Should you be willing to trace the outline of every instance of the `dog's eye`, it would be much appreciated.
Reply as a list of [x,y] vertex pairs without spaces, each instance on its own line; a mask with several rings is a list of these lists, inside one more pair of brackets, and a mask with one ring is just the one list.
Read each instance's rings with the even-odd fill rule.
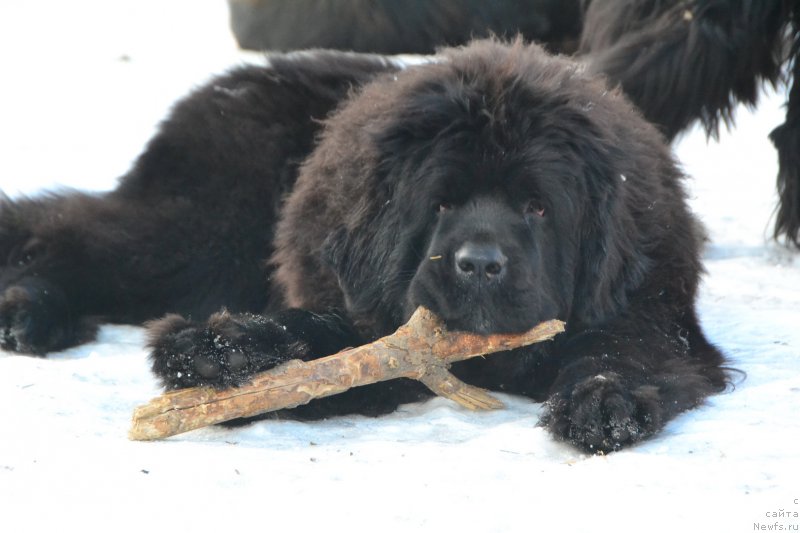
[[538,199],[533,199],[528,201],[525,207],[525,214],[540,217],[544,217],[545,213],[545,207]]
[[44,247],[43,243],[39,239],[33,238],[27,242],[24,246],[13,255],[17,257],[15,261],[19,267],[28,266],[35,262],[38,257],[42,254]]
[[436,207],[436,211],[440,213],[448,211],[452,209],[453,208],[453,204],[448,202],[439,202]]

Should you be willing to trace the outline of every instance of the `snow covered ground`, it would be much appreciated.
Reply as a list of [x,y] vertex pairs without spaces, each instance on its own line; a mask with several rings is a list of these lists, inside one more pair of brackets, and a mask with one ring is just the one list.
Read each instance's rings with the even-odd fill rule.
[[[504,396],[508,410],[475,415],[439,398],[378,419],[350,417],[317,423],[267,422],[232,430],[212,427],[151,444],[127,441],[131,410],[159,392],[147,368],[142,330],[132,326],[104,326],[96,342],[39,359],[0,353],[0,528],[4,531],[142,531],[248,529],[383,531],[755,531],[760,526],[800,531],[800,447],[798,441],[800,398],[800,258],[769,241],[777,159],[765,135],[780,122],[783,90],[765,97],[757,113],[739,110],[736,130],[709,144],[700,130],[689,132],[675,149],[691,176],[692,204],[710,229],[712,240],[706,256],[708,273],[701,293],[700,314],[708,334],[748,376],[736,389],[673,421],[659,437],[629,450],[603,457],[588,456],[555,442],[536,424],[542,408],[526,400]],[[228,29],[223,0],[38,0],[4,0],[0,7],[0,62],[4,77],[0,94],[0,191],[13,196],[64,186],[95,190],[112,189],[174,101],[211,74],[243,61],[260,61],[257,55],[238,52]]]

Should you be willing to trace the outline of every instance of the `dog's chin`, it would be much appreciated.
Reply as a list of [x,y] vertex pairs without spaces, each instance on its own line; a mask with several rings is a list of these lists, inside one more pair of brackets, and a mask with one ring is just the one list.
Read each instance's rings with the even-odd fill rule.
[[520,333],[530,329],[546,318],[540,317],[541,313],[521,313],[509,310],[493,309],[483,306],[476,306],[472,304],[465,304],[458,306],[442,305],[441,299],[426,293],[418,294],[407,300],[407,319],[415,309],[421,306],[425,307],[441,319],[447,329],[451,331],[460,331],[484,335]]
[[443,321],[448,330],[455,331],[463,331],[482,335],[497,334],[504,334],[521,333],[530,329],[536,325],[539,321],[531,320],[510,319],[503,314],[495,312],[490,313],[482,309],[472,309],[469,313],[454,317],[442,316]]
[[544,320],[559,318],[559,308],[555,300],[534,292],[520,289],[515,294],[503,296],[489,292],[449,290],[428,277],[417,276],[409,286],[405,301],[406,320],[420,306],[425,307],[441,319],[448,330],[469,332],[483,335],[492,334],[508,334],[521,333],[529,330]]
[[442,319],[447,329],[451,331],[459,331],[473,333],[481,335],[487,335],[497,333],[508,333],[505,331],[501,331],[493,321],[485,319],[467,319],[461,317],[453,319]]

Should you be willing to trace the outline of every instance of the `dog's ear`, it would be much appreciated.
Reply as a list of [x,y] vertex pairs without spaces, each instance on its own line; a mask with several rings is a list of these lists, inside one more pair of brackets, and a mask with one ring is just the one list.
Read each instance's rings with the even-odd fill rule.
[[331,232],[325,240],[321,250],[321,257],[324,264],[336,272],[340,271],[345,264],[345,257],[347,256],[348,242],[346,229],[342,226]]
[[641,243],[637,243],[639,232],[632,222],[623,200],[613,187],[603,187],[598,196],[594,195],[581,228],[578,275],[575,283],[574,312],[579,320],[587,324],[598,324],[619,313],[628,303],[628,293],[641,284],[651,262],[641,249]]
[[[650,244],[645,239],[654,230],[655,220],[662,210],[661,199],[649,197],[655,191],[647,191],[657,180],[646,174],[661,171],[648,165],[662,163],[657,158],[641,160],[635,151],[626,155],[618,147],[603,141],[606,136],[598,130],[596,134],[574,138],[583,170],[580,217],[578,228],[578,261],[573,302],[573,315],[585,324],[598,324],[619,313],[628,304],[628,294],[641,285],[652,261],[645,252]],[[645,202],[656,202],[654,206],[640,205]]]
[[774,237],[777,241],[783,236],[787,243],[800,248],[800,152],[798,148],[800,144],[800,34],[795,41],[793,75],[786,115],[786,121],[771,132],[770,137],[778,152],[779,168],[777,183],[777,187],[779,195],[779,204],[777,208],[774,233]]
[[404,300],[405,287],[402,282],[404,270],[414,268],[406,263],[407,242],[407,232],[401,228],[399,215],[396,210],[387,206],[372,219],[355,228],[340,227],[331,232],[325,240],[321,250],[322,260],[335,275],[348,313],[359,326],[378,332],[389,331],[403,323],[402,309],[396,303]]
[[330,232],[323,244],[321,250],[321,258],[324,264],[333,272],[343,296],[346,308],[352,313],[358,315],[367,315],[372,314],[381,297],[378,287],[382,267],[372,251],[374,248],[374,237],[368,237],[358,231],[354,232],[343,225]]

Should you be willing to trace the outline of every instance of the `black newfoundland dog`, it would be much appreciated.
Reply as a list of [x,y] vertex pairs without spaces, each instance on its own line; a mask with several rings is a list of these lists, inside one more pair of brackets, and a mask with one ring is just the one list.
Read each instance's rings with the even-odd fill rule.
[[[441,316],[450,328],[484,333],[521,331],[551,317],[567,321],[567,331],[553,342],[456,365],[453,371],[470,383],[547,402],[543,423],[555,436],[588,451],[608,452],[652,436],[669,420],[727,385],[722,355],[704,338],[694,310],[703,233],[686,206],[681,174],[660,134],[622,96],[569,60],[548,56],[538,46],[487,41],[444,51],[437,61],[402,69],[385,58],[329,52],[270,57],[270,67],[242,67],[208,83],[178,104],[116,191],[98,196],[75,193],[1,203],[0,215],[0,342],[5,350],[41,354],[88,340],[98,320],[135,323],[173,313],[150,324],[153,370],[168,388],[235,385],[288,359],[320,357],[391,332],[423,304]],[[351,412],[379,414],[430,394],[417,383],[400,381],[361,388],[293,410],[288,416],[315,418]]]

